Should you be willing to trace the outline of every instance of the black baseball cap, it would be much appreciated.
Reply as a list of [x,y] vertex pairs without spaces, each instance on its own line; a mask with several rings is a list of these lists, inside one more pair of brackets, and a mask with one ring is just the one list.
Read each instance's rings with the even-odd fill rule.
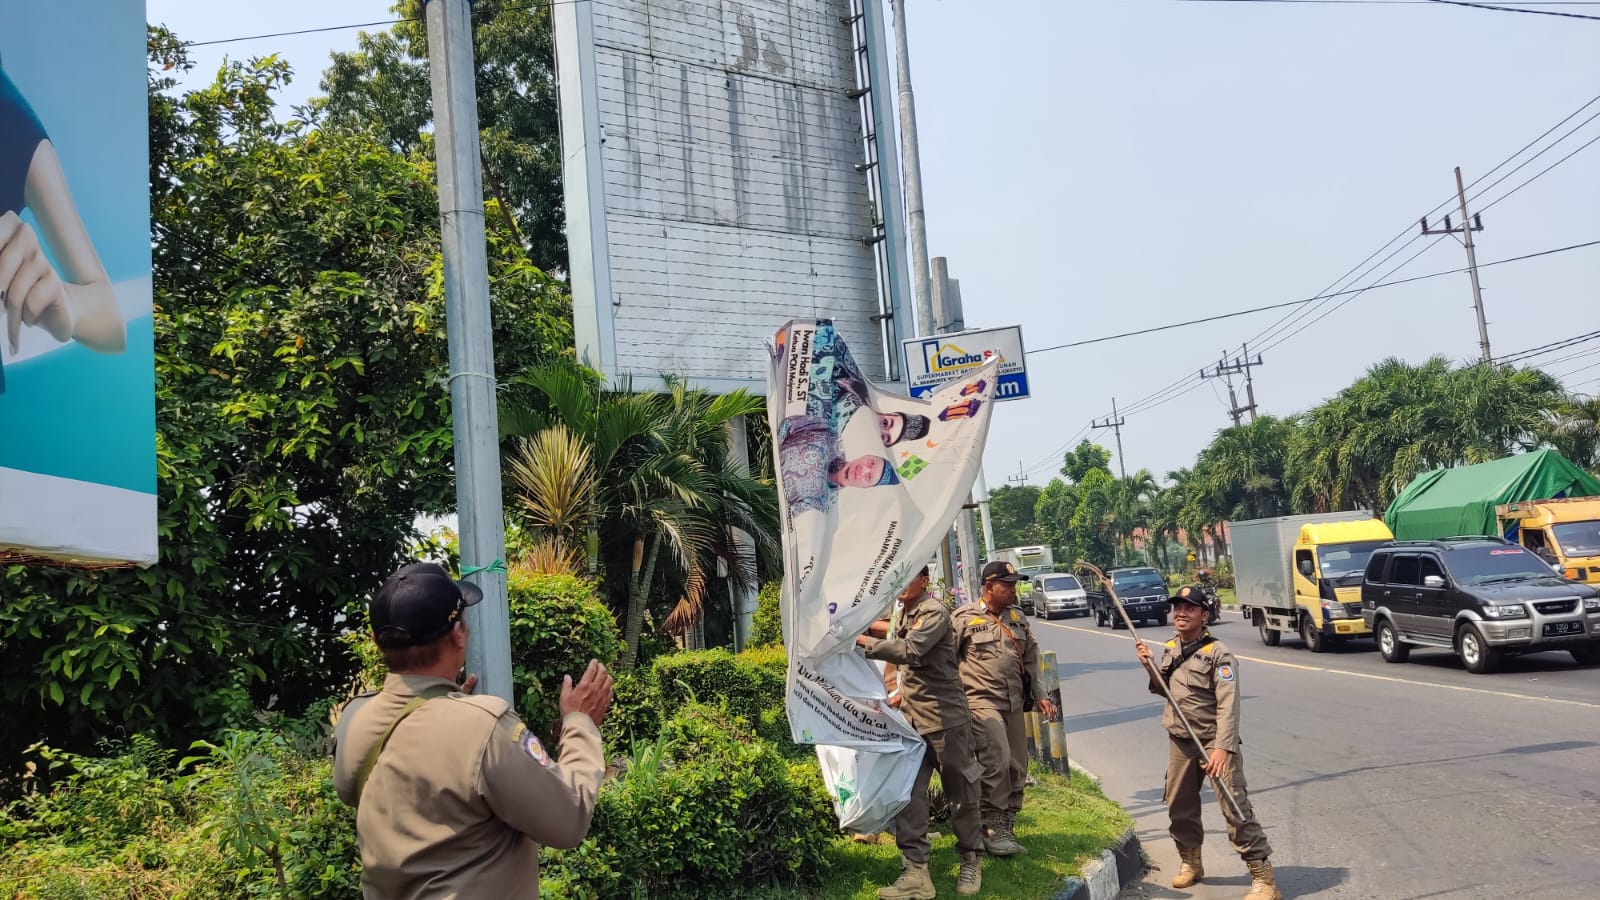
[[995,561],[987,564],[982,571],[982,583],[986,584],[996,582],[1016,583],[1022,579],[1012,564],[1005,561]]
[[1169,597],[1169,602],[1173,604],[1182,603],[1190,604],[1209,612],[1215,608],[1211,598],[1206,592],[1195,587],[1186,585]]
[[376,644],[385,648],[404,648],[425,645],[441,638],[453,628],[464,609],[481,601],[484,593],[476,584],[452,579],[444,567],[431,563],[415,563],[404,566],[388,577],[369,603],[369,619]]

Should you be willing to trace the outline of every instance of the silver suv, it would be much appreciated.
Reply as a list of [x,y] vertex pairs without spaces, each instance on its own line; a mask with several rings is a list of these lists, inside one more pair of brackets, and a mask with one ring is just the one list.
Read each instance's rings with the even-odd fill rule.
[[1066,573],[1047,573],[1038,575],[1033,580],[1032,597],[1036,614],[1047,619],[1053,619],[1058,615],[1066,616],[1089,615],[1087,591],[1074,575]]

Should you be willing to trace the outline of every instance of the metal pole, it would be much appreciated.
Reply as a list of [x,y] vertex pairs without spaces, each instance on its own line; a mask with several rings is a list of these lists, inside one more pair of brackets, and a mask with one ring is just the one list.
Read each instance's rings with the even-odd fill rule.
[[985,553],[992,555],[995,550],[995,545],[990,506],[990,502],[982,465],[980,465],[976,474],[975,487],[980,514]]
[[467,609],[467,622],[473,633],[468,645],[467,667],[480,676],[478,692],[513,701],[506,574],[493,565],[505,557],[505,543],[493,344],[486,252],[472,24],[468,0],[425,0],[442,239],[443,269],[461,558],[464,567],[482,568],[469,577],[484,590],[484,601]]
[[1461,171],[1460,167],[1456,167],[1455,171],[1462,222],[1463,241],[1466,251],[1474,305],[1480,337],[1481,360],[1487,364],[1492,359],[1475,253],[1473,234],[1473,223],[1468,214]]
[[[887,45],[881,4],[876,0],[863,0],[861,7],[867,48],[866,63],[870,92],[867,97],[873,122],[876,168],[883,225],[887,278],[893,316],[891,321],[892,357],[901,353],[901,340],[919,335],[913,311],[913,298],[905,252],[907,232],[899,157],[892,127],[894,112],[886,57]],[[894,370],[894,380],[906,379],[904,362]]]
[[928,249],[914,99],[910,75],[905,0],[888,0],[893,14],[896,45],[900,127],[911,262],[913,292],[917,307],[918,326],[915,334],[922,335],[937,333],[931,295]]
[[1256,404],[1253,392],[1253,377],[1250,371],[1253,367],[1249,358],[1247,342],[1242,344],[1244,373],[1246,381],[1247,399],[1251,423],[1253,424],[1257,421]]
[[[956,543],[962,563],[961,579],[965,594],[970,602],[979,595],[981,569],[972,507],[973,499],[969,491],[966,507],[957,512],[955,522]],[[944,256],[931,259],[931,284],[933,303],[933,320],[936,332],[946,332],[954,318],[953,293],[950,289],[947,260]]]

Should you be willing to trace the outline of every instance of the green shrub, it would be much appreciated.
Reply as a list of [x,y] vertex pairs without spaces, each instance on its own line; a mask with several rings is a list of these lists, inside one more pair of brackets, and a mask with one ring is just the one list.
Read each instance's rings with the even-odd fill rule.
[[758,606],[753,618],[753,633],[750,648],[782,646],[783,638],[781,627],[780,596],[782,585],[778,582],[769,582],[760,589],[758,596]]
[[658,743],[638,749],[623,776],[602,788],[589,841],[576,851],[545,851],[548,879],[543,886],[546,897],[695,897],[727,895],[738,889],[773,884],[815,884],[825,869],[825,850],[837,832],[833,809],[814,765],[787,762],[772,745],[757,738],[748,722],[704,703],[688,703],[664,723]]
[[268,895],[329,898],[359,897],[359,865],[353,813],[334,796],[330,760],[299,755],[290,741],[275,732],[242,731],[225,734],[214,747],[208,745],[193,774],[182,775],[171,754],[143,736],[107,749],[108,755],[93,759],[39,748],[35,751],[55,781],[48,789],[36,789],[9,807],[0,819],[0,838],[12,846],[0,859],[0,896],[52,898],[231,898]]
[[602,725],[602,734],[607,748],[628,748],[634,741],[651,740],[660,732],[662,700],[651,671],[634,670],[614,673],[615,681],[613,703]]
[[531,729],[540,734],[554,734],[559,717],[559,694],[563,678],[569,675],[576,681],[593,658],[609,666],[615,663],[621,644],[613,616],[598,598],[593,583],[576,577],[559,575],[512,575],[509,584],[510,616],[513,673],[518,710]]

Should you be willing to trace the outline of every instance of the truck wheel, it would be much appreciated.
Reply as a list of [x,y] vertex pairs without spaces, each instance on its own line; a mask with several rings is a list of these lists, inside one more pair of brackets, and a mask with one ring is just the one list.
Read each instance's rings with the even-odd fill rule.
[[1470,624],[1464,624],[1457,633],[1456,648],[1467,670],[1474,674],[1490,674],[1499,667],[1502,655],[1498,649],[1490,647],[1476,627]]
[[1387,663],[1405,663],[1409,658],[1411,647],[1400,640],[1392,624],[1386,619],[1381,619],[1378,624],[1376,634],[1376,641],[1382,657]]
[[1281,634],[1270,627],[1265,617],[1266,616],[1262,616],[1257,623],[1260,637],[1263,644],[1267,646],[1278,646],[1281,639]]
[[1309,615],[1301,615],[1299,631],[1301,639],[1308,650],[1314,653],[1324,653],[1328,648],[1320,629],[1314,626]]
[[1600,664],[1600,643],[1592,642],[1580,647],[1574,647],[1569,651],[1578,665],[1589,666]]
[[1095,625],[1097,628],[1104,627],[1108,624],[1105,618],[1103,610],[1096,609],[1091,611],[1091,614],[1094,620]]

